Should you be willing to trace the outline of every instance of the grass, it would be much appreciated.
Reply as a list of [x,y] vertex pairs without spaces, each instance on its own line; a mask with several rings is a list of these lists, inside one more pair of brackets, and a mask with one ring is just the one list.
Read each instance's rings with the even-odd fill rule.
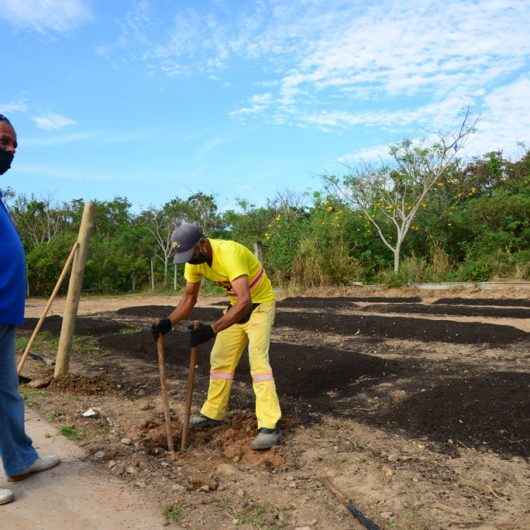
[[23,386],[19,386],[19,391],[25,401],[27,406],[30,407],[41,397],[45,394],[45,391],[40,389],[35,389]]
[[168,505],[163,508],[163,514],[167,521],[171,523],[175,523],[179,522],[182,518],[184,514],[184,510],[182,506],[176,502],[172,504]]
[[71,426],[64,426],[60,427],[59,432],[68,439],[72,441],[76,441],[80,440],[82,436],[81,432],[77,429],[76,430],[75,426],[69,425]]
[[283,530],[287,527],[285,523],[279,519],[280,513],[278,509],[271,505],[267,504],[260,504],[256,503],[235,515],[235,517],[238,521],[237,525],[249,525],[258,530]]

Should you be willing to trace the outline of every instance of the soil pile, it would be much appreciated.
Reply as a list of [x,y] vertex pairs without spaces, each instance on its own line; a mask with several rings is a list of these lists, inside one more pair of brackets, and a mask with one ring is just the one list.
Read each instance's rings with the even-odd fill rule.
[[85,395],[98,395],[103,394],[116,393],[116,384],[104,376],[88,377],[75,374],[70,374],[57,379],[53,379],[51,383],[48,387],[48,390],[60,393],[65,393]]
[[453,305],[442,305],[408,304],[404,305],[396,304],[389,304],[381,305],[373,305],[365,306],[362,311],[385,313],[413,313],[435,315],[475,316],[483,317],[506,318],[519,318],[526,319],[530,318],[530,309],[518,308],[484,307],[457,306]]
[[319,333],[332,333],[342,335],[358,335],[407,340],[416,340],[424,342],[431,342],[435,341],[462,344],[506,344],[530,338],[529,334],[513,327],[490,324],[457,322],[445,320],[433,320],[417,318],[375,316],[371,315],[331,315],[323,313],[279,312],[276,319],[276,327],[287,327]]
[[[195,449],[208,449],[216,452],[222,457],[249,465],[264,465],[277,468],[285,465],[285,459],[280,448],[275,448],[270,451],[258,452],[251,449],[250,444],[256,433],[256,419],[251,413],[237,411],[221,426],[206,430],[190,430],[189,444]],[[145,422],[139,427],[138,438],[149,452],[156,453],[157,448],[163,448],[167,450],[167,439],[164,420],[160,414],[156,419]],[[172,429],[175,447],[179,449],[182,426],[180,419],[172,419]]]
[[[144,319],[156,319],[167,318],[170,313],[174,310],[175,306],[169,306],[164,305],[160,306],[137,306],[122,308],[116,311],[116,314],[120,315],[136,317]],[[216,320],[222,316],[222,310],[215,307],[195,307],[193,310],[189,320],[198,320],[208,322]]]
[[442,298],[433,303],[436,304],[459,305],[486,306],[491,305],[495,306],[522,307],[530,307],[530,299],[506,299],[484,298]]
[[[107,334],[116,333],[129,327],[127,325],[108,319],[101,319],[89,317],[81,317],[77,316],[75,326],[75,334],[85,336],[101,336]],[[62,316],[55,315],[46,318],[42,326],[41,330],[49,332],[56,336],[60,334],[62,323]],[[32,331],[35,327],[39,319],[35,318],[26,318],[24,322],[18,329]]]
[[414,395],[400,404],[384,417],[376,419],[376,424],[383,420],[386,427],[391,426],[405,430],[414,435],[426,436],[430,439],[439,442],[448,449],[459,443],[465,446],[483,449],[490,449],[502,454],[530,457],[530,374],[515,372],[499,372],[464,378],[459,378]]

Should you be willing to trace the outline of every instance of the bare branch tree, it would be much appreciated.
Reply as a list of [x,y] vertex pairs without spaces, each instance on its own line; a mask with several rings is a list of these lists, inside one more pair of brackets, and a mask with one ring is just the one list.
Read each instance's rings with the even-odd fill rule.
[[[391,164],[373,168],[367,167],[359,169],[340,179],[335,176],[325,176],[329,188],[357,209],[361,211],[375,228],[383,243],[394,253],[394,272],[399,273],[401,249],[406,236],[419,210],[433,187],[445,173],[458,163],[457,156],[465,140],[474,130],[474,124],[470,125],[470,114],[467,110],[460,126],[453,134],[445,135],[439,134],[437,140],[429,146],[415,144],[408,139],[390,148]],[[392,238],[389,234],[393,232]]]

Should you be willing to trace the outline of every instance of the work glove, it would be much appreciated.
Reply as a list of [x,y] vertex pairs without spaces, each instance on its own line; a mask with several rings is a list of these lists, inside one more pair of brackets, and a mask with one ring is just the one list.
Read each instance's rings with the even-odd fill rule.
[[172,323],[168,318],[159,320],[156,324],[152,324],[151,328],[154,339],[157,340],[160,335],[164,335],[171,331],[172,327]]
[[191,325],[187,328],[190,330],[190,343],[191,347],[195,347],[199,345],[207,342],[214,338],[215,333],[212,326],[200,323],[197,325]]

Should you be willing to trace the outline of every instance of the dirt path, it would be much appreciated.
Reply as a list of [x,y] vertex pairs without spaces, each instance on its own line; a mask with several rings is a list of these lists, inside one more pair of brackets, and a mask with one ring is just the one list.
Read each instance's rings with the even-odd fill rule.
[[[33,412],[28,411],[27,428],[39,452],[59,454],[64,461],[60,466],[50,471],[9,486],[15,492],[16,502],[0,507],[1,527],[13,530],[155,530],[163,528],[163,519],[160,512],[154,503],[132,491],[131,487],[120,481],[97,472],[92,465],[83,461],[85,457],[84,452],[75,444],[67,440],[52,426]],[[0,477],[1,487],[6,487],[5,475],[1,472]]]

